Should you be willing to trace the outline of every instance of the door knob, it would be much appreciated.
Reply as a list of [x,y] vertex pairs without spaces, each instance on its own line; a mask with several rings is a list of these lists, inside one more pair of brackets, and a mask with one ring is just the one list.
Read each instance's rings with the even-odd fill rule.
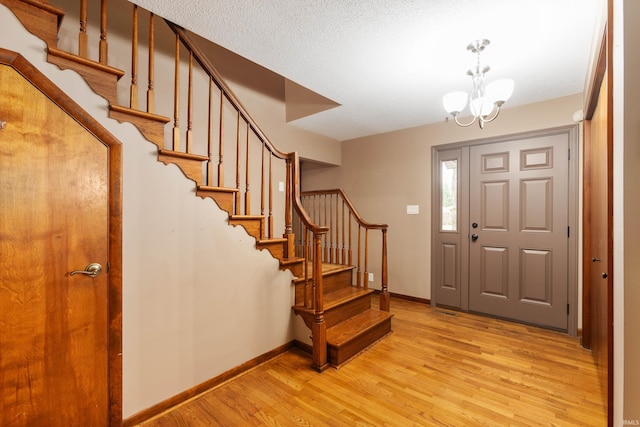
[[102,266],[98,263],[91,263],[84,269],[86,270],[75,270],[71,272],[70,271],[70,276],[72,276],[76,274],[83,274],[93,278],[100,274],[102,271]]
[[602,273],[602,278],[605,279],[608,277],[608,274],[605,272]]
[[477,241],[479,236],[477,236],[479,235],[474,233],[471,237],[472,241],[475,241],[473,242]]
[[596,257],[594,257],[590,260],[592,260],[592,262],[595,262],[593,263],[600,261],[600,259]]

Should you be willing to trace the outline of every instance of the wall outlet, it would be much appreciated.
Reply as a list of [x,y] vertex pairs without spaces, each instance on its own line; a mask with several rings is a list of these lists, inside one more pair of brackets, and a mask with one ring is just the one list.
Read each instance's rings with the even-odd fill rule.
[[369,282],[373,282],[374,280],[374,274],[372,273],[368,273],[368,280]]

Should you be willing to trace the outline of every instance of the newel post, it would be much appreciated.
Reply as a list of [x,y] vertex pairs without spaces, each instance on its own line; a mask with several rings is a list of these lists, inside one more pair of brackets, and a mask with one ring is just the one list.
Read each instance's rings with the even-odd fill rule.
[[313,353],[313,368],[320,372],[324,370],[328,367],[327,360],[327,346],[326,327],[323,304],[323,286],[321,254],[322,248],[322,234],[314,231],[313,268],[314,308],[314,319],[312,327]]
[[385,311],[390,311],[390,295],[388,291],[388,281],[387,258],[387,229],[383,227],[382,232],[382,263],[381,282],[380,305],[380,310]]
[[292,160],[296,156],[288,156],[286,160],[285,200],[285,229],[284,236],[287,240],[286,249],[286,258],[290,259],[295,257],[295,236],[293,232],[293,196],[295,188],[296,176],[295,172],[297,171],[296,166],[291,164],[296,160]]

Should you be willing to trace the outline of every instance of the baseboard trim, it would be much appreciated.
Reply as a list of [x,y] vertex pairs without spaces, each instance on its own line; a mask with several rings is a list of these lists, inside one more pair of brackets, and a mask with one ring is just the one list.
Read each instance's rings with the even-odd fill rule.
[[390,296],[394,298],[415,302],[423,304],[430,305],[431,303],[430,299],[416,297],[410,296],[394,293],[390,293]]
[[293,340],[287,343],[246,362],[219,375],[148,408],[122,421],[122,427],[132,427],[148,420],[166,411],[184,403],[248,371],[284,353],[294,347],[305,349],[305,344],[295,340]]

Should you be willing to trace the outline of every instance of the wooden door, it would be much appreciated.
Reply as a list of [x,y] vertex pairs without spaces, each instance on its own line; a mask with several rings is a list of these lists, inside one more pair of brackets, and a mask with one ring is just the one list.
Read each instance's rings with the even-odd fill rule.
[[566,331],[568,327],[568,180],[569,162],[567,133],[475,146],[470,148],[470,210],[469,219],[471,240],[469,244],[469,310],[482,313]]
[[[603,396],[607,396],[607,400],[610,404],[612,400],[612,371],[611,360],[613,352],[613,282],[611,277],[612,217],[612,154],[609,142],[607,78],[606,72],[600,88],[596,109],[586,128],[588,135],[586,139],[588,146],[585,159],[589,166],[585,168],[588,174],[585,178],[585,207],[586,211],[585,232],[585,293],[589,299],[585,303],[585,311],[589,317],[585,325],[585,333],[589,335],[587,341],[591,347],[598,370]],[[612,413],[609,409],[609,420]]]
[[[0,64],[0,120],[7,122],[0,134],[0,426],[105,426],[109,424],[109,290],[108,279],[109,251],[110,161],[109,148],[13,68]],[[90,263],[99,263],[104,270],[95,277],[80,273],[71,275],[74,270],[83,271]]]

